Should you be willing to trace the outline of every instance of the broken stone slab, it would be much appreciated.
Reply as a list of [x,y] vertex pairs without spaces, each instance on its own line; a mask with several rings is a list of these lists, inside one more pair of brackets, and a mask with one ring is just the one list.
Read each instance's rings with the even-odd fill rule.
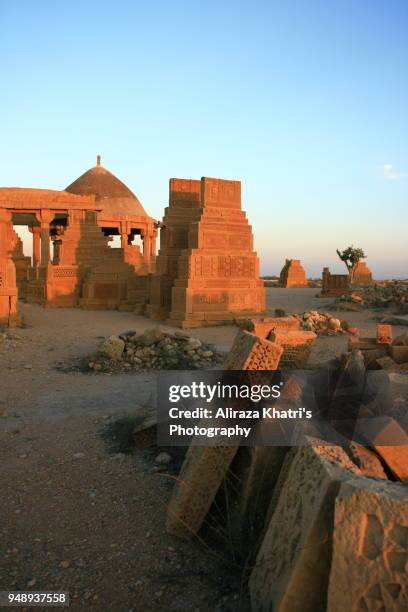
[[392,343],[393,346],[408,346],[408,332],[404,332],[406,333],[401,334],[397,337],[396,337]]
[[398,364],[402,364],[408,362],[408,346],[400,345],[391,345],[389,348],[389,353],[392,359]]
[[226,490],[228,497],[228,514],[226,522],[234,552],[234,556],[239,556],[248,563],[249,559],[253,561],[260,543],[259,538],[264,529],[265,519],[275,485],[278,479],[284,459],[289,449],[283,446],[259,446],[255,447],[240,447],[230,469]]
[[333,539],[333,549],[329,583],[327,612],[354,611],[371,611],[378,610],[397,612],[408,609],[408,586],[407,571],[408,549],[408,489],[400,484],[371,480],[364,478],[358,478],[342,483],[335,504]]
[[228,469],[238,449],[238,445],[226,447],[222,446],[210,447],[190,446],[180,473],[177,479],[167,511],[166,528],[169,533],[187,539],[193,537],[199,530],[224,479]]
[[290,316],[278,316],[274,317],[267,317],[252,319],[247,319],[239,322],[240,327],[262,338],[267,338],[271,331],[277,330],[282,331],[294,331],[300,329],[300,321],[296,317]]
[[398,369],[398,366],[396,362],[389,356],[388,356],[376,359],[376,363],[381,369],[388,370],[394,370],[394,371]]
[[406,432],[397,421],[385,416],[382,420],[382,426],[372,438],[370,443],[381,457],[395,476],[407,485],[408,483],[408,436]]
[[374,478],[378,478],[383,480],[387,480],[387,476],[377,455],[373,451],[366,447],[355,442],[351,442],[346,449],[348,454],[352,460],[359,468],[364,476]]
[[376,339],[377,343],[382,344],[391,344],[392,342],[393,337],[392,326],[387,324],[380,324],[378,325],[377,326],[377,332]]
[[293,449],[286,458],[282,469],[286,476],[281,491],[259,552],[249,581],[252,607],[253,612],[263,611],[276,612],[314,612],[326,609],[326,596],[329,574],[331,551],[331,532],[334,501],[341,483],[361,473],[340,446],[323,446],[319,440],[308,438],[308,445]]
[[115,335],[112,335],[104,341],[100,349],[100,353],[108,358],[116,361],[121,359],[125,346],[125,341]]
[[244,330],[240,330],[235,338],[230,352],[223,367],[228,370],[277,370],[283,350],[282,347],[275,343],[257,336]]

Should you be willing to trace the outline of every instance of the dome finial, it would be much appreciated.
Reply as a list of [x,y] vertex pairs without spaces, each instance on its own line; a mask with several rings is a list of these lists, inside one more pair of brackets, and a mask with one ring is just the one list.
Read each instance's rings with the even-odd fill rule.
[[99,166],[101,165],[101,155],[97,155],[96,163],[97,161],[96,165]]

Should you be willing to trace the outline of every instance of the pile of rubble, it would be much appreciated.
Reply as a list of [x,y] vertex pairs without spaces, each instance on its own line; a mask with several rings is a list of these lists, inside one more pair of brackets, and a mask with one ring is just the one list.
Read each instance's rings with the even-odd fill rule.
[[[191,538],[199,532],[202,539],[224,529],[224,540],[233,550],[234,559],[240,559],[247,568],[252,611],[338,610],[401,610],[408,607],[408,582],[405,577],[408,554],[408,436],[391,412],[377,422],[378,427],[367,444],[345,439],[328,445],[312,435],[302,433],[293,446],[244,446],[240,440],[217,446],[199,446],[192,441],[175,484],[167,515],[167,531],[179,537]],[[238,334],[226,363],[231,369],[266,370],[281,367],[282,348],[276,341],[265,339],[265,329],[258,327],[263,336],[246,331]],[[350,381],[358,386],[366,374],[362,352],[354,346],[339,372],[334,390],[328,392],[329,403],[339,401],[343,410]],[[408,379],[400,383],[407,399]],[[372,399],[369,392],[362,396],[361,403]],[[379,329],[379,341],[384,340],[384,330]]]
[[315,311],[308,311],[300,314],[286,315],[274,317],[266,317],[254,319],[236,321],[241,328],[264,337],[269,337],[264,335],[264,330],[293,331],[305,331],[312,332],[318,336],[326,335],[345,334],[350,334],[354,335],[359,333],[358,328],[350,326],[347,321],[334,317],[330,313]]
[[104,341],[97,354],[88,360],[88,367],[95,372],[135,371],[157,369],[208,369],[222,362],[224,356],[209,345],[203,343],[198,339],[178,330],[173,333],[165,332],[158,327],[147,329],[144,333],[138,334],[133,330],[119,335],[112,335]]
[[350,326],[347,321],[335,317],[325,312],[309,311],[299,315],[294,315],[300,322],[301,329],[305,330],[312,331],[318,335],[327,335],[344,334],[348,333],[353,335],[357,334],[359,330],[355,327]]
[[351,338],[349,341],[349,351],[357,350],[361,352],[364,360],[365,367],[369,369],[381,369],[397,371],[408,371],[408,332],[401,334],[394,339],[393,336],[392,326],[388,324],[379,324],[377,327],[377,333],[376,338],[367,338],[363,337],[357,338]]
[[408,314],[408,281],[386,281],[376,284],[356,289],[349,293],[341,296],[335,300],[335,305],[338,310],[349,311],[356,311],[368,308],[373,309],[384,309],[389,307],[393,307],[395,311],[404,314]]

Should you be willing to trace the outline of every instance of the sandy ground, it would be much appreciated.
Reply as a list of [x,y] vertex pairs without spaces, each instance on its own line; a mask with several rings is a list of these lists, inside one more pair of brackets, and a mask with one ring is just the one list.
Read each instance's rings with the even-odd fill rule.
[[[237,611],[240,596],[239,571],[229,572],[221,556],[198,541],[182,542],[166,534],[164,527],[166,506],[173,482],[168,475],[155,473],[153,457],[141,451],[131,455],[109,454],[99,433],[111,415],[136,414],[154,406],[157,372],[110,375],[60,371],[56,364],[91,354],[106,336],[132,329],[139,331],[152,326],[152,321],[130,313],[53,309],[21,304],[26,327],[0,335],[0,487],[2,502],[0,508],[0,590],[63,590],[71,592],[71,610],[100,610],[117,612],[225,610],[220,603],[226,594]],[[325,306],[332,301],[316,299],[316,289],[268,289],[268,309],[283,308],[288,312],[299,312]],[[228,351],[237,330],[232,326],[195,330],[191,334]],[[315,360],[327,359],[346,350],[346,337],[318,339],[313,356]],[[360,313],[339,313],[351,323],[360,327],[365,335],[374,335],[377,313],[364,311]],[[245,600],[242,609],[249,609]]]

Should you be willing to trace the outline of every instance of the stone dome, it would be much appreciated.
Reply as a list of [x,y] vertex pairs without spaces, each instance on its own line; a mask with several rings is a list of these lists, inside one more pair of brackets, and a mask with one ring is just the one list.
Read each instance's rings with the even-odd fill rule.
[[115,176],[100,164],[100,156],[98,156],[96,166],[88,170],[66,188],[65,191],[77,195],[94,195],[102,212],[110,216],[115,216],[119,217],[128,216],[148,216],[141,203],[132,191],[122,182]]

